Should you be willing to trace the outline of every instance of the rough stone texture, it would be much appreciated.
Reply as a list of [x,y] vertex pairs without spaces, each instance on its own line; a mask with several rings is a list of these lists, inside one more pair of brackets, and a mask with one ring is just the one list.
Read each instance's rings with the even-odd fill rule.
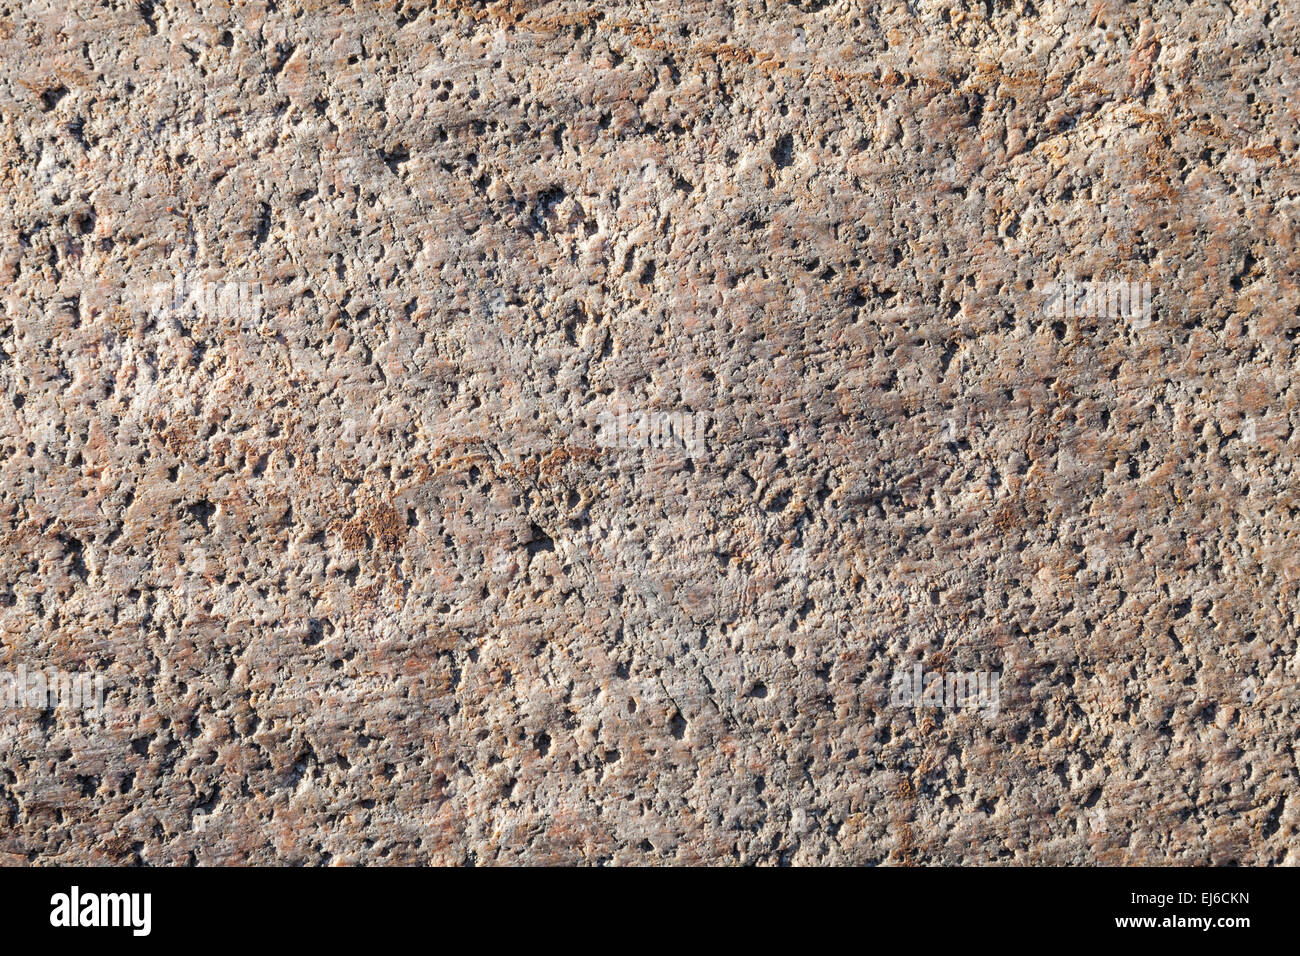
[[[0,1],[0,666],[96,673],[108,682],[103,716],[66,708],[0,711],[0,859],[14,863],[1297,863],[1297,415],[1297,5],[1283,2],[969,2],[389,3]],[[1002,673],[998,714],[891,704],[890,677],[920,661],[928,671]],[[1151,282],[1152,320],[1045,315],[1045,288],[1062,276]],[[619,409],[706,416],[702,450],[624,447],[601,438],[598,417]],[[262,284],[261,314],[156,305],[151,289],[177,281]]]

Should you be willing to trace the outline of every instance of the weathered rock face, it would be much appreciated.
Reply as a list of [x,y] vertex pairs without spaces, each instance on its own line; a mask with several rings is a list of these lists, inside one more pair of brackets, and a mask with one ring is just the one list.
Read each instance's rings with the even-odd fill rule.
[[[27,1],[0,5],[0,635],[0,858],[8,862],[285,863],[1297,863],[1297,395],[1297,7],[1287,3],[979,2],[384,3],[364,4]],[[35,691],[35,672],[103,678],[103,709]]]

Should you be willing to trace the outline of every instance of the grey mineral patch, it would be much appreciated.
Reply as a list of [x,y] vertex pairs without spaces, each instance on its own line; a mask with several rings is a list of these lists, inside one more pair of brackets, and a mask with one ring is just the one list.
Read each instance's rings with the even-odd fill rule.
[[1297,366],[1297,10],[1284,2],[575,3],[215,3],[28,1],[0,5],[0,861],[15,863],[1297,863]]

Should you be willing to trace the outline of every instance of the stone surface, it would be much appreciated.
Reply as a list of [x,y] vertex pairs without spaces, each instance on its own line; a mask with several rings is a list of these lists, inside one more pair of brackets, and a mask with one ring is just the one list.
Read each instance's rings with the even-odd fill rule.
[[[380,3],[13,0],[0,5],[0,669],[98,674],[107,686],[102,713],[67,705],[0,709],[0,860],[12,863],[1297,863],[1297,434],[1297,7],[1283,2],[980,2]],[[900,703],[894,678],[922,671],[1001,675],[995,708]],[[1049,308],[1053,286],[1069,280],[1150,283],[1151,314]]]

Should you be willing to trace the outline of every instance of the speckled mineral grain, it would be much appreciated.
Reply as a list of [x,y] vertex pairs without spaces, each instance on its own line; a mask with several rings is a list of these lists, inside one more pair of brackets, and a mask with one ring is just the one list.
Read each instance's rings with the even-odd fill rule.
[[[639,3],[9,0],[0,4],[0,855],[8,863],[1300,863],[1297,733],[1298,349],[1297,136],[1300,11],[1293,2],[966,0]],[[66,684],[102,679],[103,707]]]

